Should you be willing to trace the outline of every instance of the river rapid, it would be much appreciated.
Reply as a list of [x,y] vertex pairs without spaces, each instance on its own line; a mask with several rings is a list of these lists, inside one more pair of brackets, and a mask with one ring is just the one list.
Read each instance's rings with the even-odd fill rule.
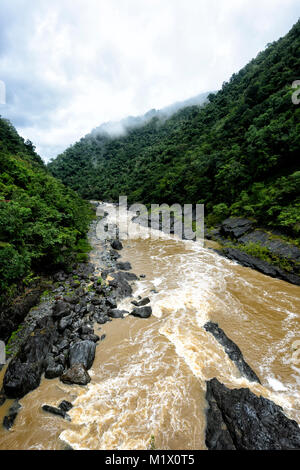
[[[211,245],[202,246],[200,242],[182,241],[164,233],[133,224],[130,220],[134,214],[127,212],[124,217],[132,230],[130,238],[123,241],[122,260],[131,262],[134,274],[146,276],[133,284],[135,297],[150,297],[153,314],[150,319],[144,320],[131,317],[115,320],[101,327],[101,333],[108,336],[97,348],[96,358],[91,373],[92,381],[87,387],[67,386],[56,380],[43,379],[40,387],[20,401],[22,408],[11,431],[0,430],[0,449],[63,449],[68,444],[75,449],[149,449],[152,442],[156,449],[205,449],[206,381],[214,377],[231,389],[248,387],[256,394],[268,398],[283,407],[285,414],[300,423],[300,366],[296,350],[300,343],[300,288],[235,264],[214,252]],[[216,322],[239,347],[248,363],[260,378],[261,384],[246,381],[226,354],[223,347],[202,327],[209,321]],[[63,399],[71,400],[75,407],[69,412],[72,423],[44,413],[40,408],[44,403],[56,405]],[[91,261],[100,275],[102,268],[100,242],[91,234]],[[109,213],[108,222],[114,222],[115,206],[102,204],[98,210],[100,216],[104,208]],[[132,311],[131,298],[120,302],[119,308]],[[12,402],[8,401],[0,410],[1,421]],[[94,331],[100,331],[100,325]]]

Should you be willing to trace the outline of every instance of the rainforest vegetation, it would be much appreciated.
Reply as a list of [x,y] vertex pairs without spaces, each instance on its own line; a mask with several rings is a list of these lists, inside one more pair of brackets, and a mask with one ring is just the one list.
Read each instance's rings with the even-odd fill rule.
[[43,272],[62,266],[67,267],[72,261],[84,259],[85,237],[92,215],[89,205],[84,201],[77,194],[50,175],[41,159],[36,153],[32,143],[21,138],[10,122],[0,117],[0,299],[1,305],[16,293],[17,287],[23,284],[29,284],[31,279]]
[[56,158],[49,166],[51,173],[85,198],[117,201],[120,194],[127,195],[130,202],[157,203],[205,203],[208,225],[212,225],[230,215],[250,216],[266,227],[278,228],[293,238],[298,238],[300,233],[300,165],[299,161],[300,139],[300,107],[292,103],[292,83],[299,78],[300,66],[300,20],[286,36],[271,44],[238,73],[234,74],[218,93],[210,94],[208,105],[187,107],[166,119],[155,116],[146,124],[128,128],[126,134],[118,137],[111,137],[106,133],[95,130]]

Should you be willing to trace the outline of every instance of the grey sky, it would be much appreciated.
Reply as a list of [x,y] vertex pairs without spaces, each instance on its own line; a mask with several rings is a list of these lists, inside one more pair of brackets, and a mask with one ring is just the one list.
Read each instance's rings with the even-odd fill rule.
[[286,34],[299,18],[300,6],[299,0],[0,0],[0,79],[5,82],[7,90],[7,105],[0,105],[0,114],[10,119],[24,137],[32,140],[45,161],[55,156],[69,145],[102,123],[132,115],[143,114],[151,108],[161,108],[176,101],[183,100],[205,91],[217,89],[269,43]]

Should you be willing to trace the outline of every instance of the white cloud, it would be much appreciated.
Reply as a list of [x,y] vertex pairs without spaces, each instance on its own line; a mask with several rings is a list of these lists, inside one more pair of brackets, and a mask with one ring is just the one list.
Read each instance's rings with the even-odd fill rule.
[[185,99],[205,91],[217,89],[227,80],[270,42],[284,35],[299,18],[299,0],[73,0],[1,0],[0,11],[0,79],[5,81],[7,88],[7,107],[1,106],[0,113],[10,118],[24,137],[29,138],[37,145],[42,157],[47,158],[52,157],[95,127],[106,121],[119,119],[128,115],[140,115],[152,108],[160,108],[176,101]]

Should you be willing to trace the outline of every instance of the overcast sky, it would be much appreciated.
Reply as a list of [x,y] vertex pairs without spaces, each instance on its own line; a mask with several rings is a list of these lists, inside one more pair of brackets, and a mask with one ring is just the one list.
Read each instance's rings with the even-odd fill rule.
[[269,43],[285,35],[299,18],[300,0],[0,0],[0,80],[5,82],[7,90],[7,104],[0,106],[0,114],[10,119],[23,137],[31,139],[42,157],[46,160],[54,157],[68,146],[102,123],[132,115],[140,115],[152,108],[159,109],[176,101],[185,99],[206,91],[217,89]]

